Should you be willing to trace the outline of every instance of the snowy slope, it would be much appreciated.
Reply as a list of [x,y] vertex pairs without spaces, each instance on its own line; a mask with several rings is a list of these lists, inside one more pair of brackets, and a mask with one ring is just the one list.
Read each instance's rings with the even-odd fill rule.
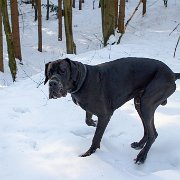
[[[12,84],[6,62],[6,69],[5,74],[0,73],[0,140],[0,179],[5,180],[37,180],[41,179],[45,180],[74,179],[82,180],[86,179],[90,180],[109,179],[164,179],[180,179],[180,79],[177,83],[177,90],[168,100],[168,104],[164,107],[159,107],[155,116],[155,122],[159,135],[152,147],[149,153],[145,164],[139,166],[134,164],[133,160],[139,152],[130,147],[131,143],[140,139],[143,134],[143,129],[139,118],[134,108],[133,101],[129,102],[115,112],[109,124],[102,140],[101,149],[89,157],[83,158],[77,157],[89,148],[95,129],[87,126],[84,121],[85,117],[85,112],[73,103],[70,96],[56,100],[48,100],[48,86],[38,85],[43,81],[44,67],[45,62],[51,61],[66,56],[64,42],[58,42],[56,36],[57,22],[53,16],[50,22],[44,22],[44,49],[43,53],[37,52],[36,32],[33,27],[38,26],[33,21],[33,15],[30,7],[24,6],[20,9],[24,13],[22,27],[23,66],[18,64],[18,78],[16,83]],[[175,26],[179,23],[180,15],[179,10],[180,6],[180,2],[176,0],[169,1],[168,8],[164,8],[162,0],[154,0],[148,3],[148,10],[146,16],[142,18],[140,8],[130,24],[122,40],[120,45],[109,46],[100,50],[99,51],[101,42],[93,35],[95,33],[100,40],[101,38],[100,15],[99,9],[92,10],[91,2],[86,3],[83,11],[74,10],[75,36],[75,40],[78,48],[78,55],[69,55],[70,58],[89,64],[96,64],[122,57],[135,56],[155,58],[161,60],[171,67],[174,72],[180,72],[180,48],[177,49],[176,59],[172,57],[179,33],[180,27],[170,37],[169,34]],[[137,3],[137,2],[130,0],[126,7],[128,17]],[[93,16],[94,18],[86,18]],[[6,53],[5,57],[7,61]]]

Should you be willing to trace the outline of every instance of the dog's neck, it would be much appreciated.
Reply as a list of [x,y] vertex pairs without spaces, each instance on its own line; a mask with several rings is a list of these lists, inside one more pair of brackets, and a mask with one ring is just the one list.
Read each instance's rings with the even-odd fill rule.
[[71,90],[70,91],[71,94],[74,94],[78,92],[81,88],[82,87],[86,77],[87,73],[87,69],[86,65],[82,64],[83,63],[78,63],[78,66],[80,66],[83,68],[79,68],[78,76],[76,82],[75,80],[75,85],[73,89]]

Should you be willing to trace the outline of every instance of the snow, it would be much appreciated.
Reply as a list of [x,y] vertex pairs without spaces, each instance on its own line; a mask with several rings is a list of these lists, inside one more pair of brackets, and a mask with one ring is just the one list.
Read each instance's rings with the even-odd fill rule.
[[[5,74],[0,73],[0,140],[0,179],[5,180],[34,180],[85,179],[90,180],[95,179],[148,179],[159,180],[180,179],[180,107],[180,81],[176,80],[177,90],[168,100],[168,104],[164,107],[159,107],[155,115],[155,123],[159,135],[149,152],[146,162],[142,165],[134,164],[133,160],[137,155],[139,151],[133,149],[129,146],[132,142],[137,141],[143,136],[143,128],[137,113],[134,108],[133,101],[130,101],[116,111],[113,116],[104,134],[101,145],[101,149],[97,151],[89,157],[84,158],[78,157],[90,147],[95,130],[93,127],[88,127],[85,123],[85,112],[78,106],[73,103],[69,95],[65,98],[54,100],[48,100],[48,85],[43,86],[44,70],[44,63],[66,57],[89,64],[97,64],[118,58],[130,56],[148,57],[161,60],[167,64],[175,72],[180,72],[180,47],[177,48],[176,57],[173,58],[174,49],[179,35],[179,28],[169,36],[169,34],[179,22],[180,16],[179,10],[180,6],[180,2],[176,0],[168,1],[168,8],[163,7],[163,1],[152,0],[150,3],[148,0],[147,13],[143,18],[140,7],[134,18],[130,23],[120,45],[109,45],[105,48],[102,48],[101,41],[100,10],[98,8],[98,1],[96,1],[95,10],[92,9],[92,2],[85,2],[82,11],[74,10],[74,36],[77,47],[77,55],[65,55],[65,40],[58,42],[56,33],[57,31],[57,21],[54,16],[50,16],[50,21],[43,20],[43,53],[37,52],[37,33],[36,28],[37,24],[33,20],[33,12],[30,6],[25,5],[19,6],[23,15],[21,19],[21,37],[23,61],[23,65],[18,64],[18,75],[17,82],[12,83],[7,61],[6,46],[4,50],[5,66]],[[126,7],[127,19],[136,6],[137,2],[130,0]],[[111,37],[110,42],[114,41],[117,35]]]

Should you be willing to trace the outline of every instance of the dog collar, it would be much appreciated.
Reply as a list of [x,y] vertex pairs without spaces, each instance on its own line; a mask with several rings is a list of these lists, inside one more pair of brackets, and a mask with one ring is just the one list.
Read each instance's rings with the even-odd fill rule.
[[85,80],[87,73],[87,69],[86,65],[83,64],[83,69],[84,67],[85,74],[79,84],[76,90],[69,92],[72,94],[77,93],[81,88]]

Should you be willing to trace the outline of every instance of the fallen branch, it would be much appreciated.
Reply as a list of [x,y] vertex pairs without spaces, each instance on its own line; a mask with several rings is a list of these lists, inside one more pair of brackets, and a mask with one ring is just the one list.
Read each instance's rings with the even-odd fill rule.
[[131,16],[127,21],[124,27],[124,33],[122,33],[118,40],[117,44],[120,44],[121,39],[125,33],[126,30],[129,23],[135,14],[139,7],[142,2],[142,0],[140,0],[132,15]]
[[180,40],[180,36],[179,35],[178,41],[177,41],[174,53],[174,56],[175,58],[176,50]]

